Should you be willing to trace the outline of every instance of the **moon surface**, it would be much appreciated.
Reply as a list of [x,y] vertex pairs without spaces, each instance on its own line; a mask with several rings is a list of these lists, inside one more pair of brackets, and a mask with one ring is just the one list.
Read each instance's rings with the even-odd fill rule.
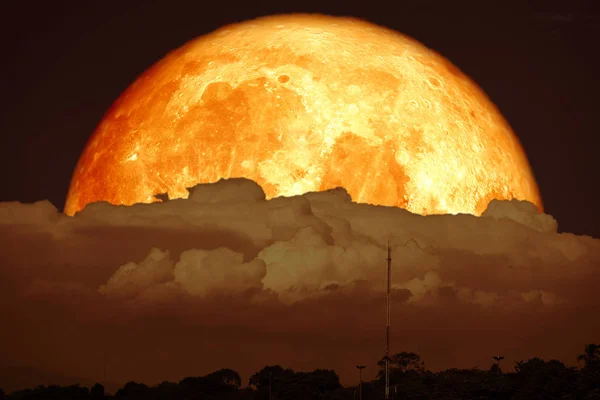
[[400,207],[419,214],[467,213],[480,215],[492,199],[518,199],[532,202],[542,211],[542,201],[526,155],[511,128],[483,91],[448,60],[405,35],[361,20],[317,15],[278,15],[235,24],[196,39],[171,52],[141,75],[114,103],[89,140],[74,171],[64,212],[71,216],[90,203],[100,201],[126,205],[158,201],[156,194],[168,193],[169,198],[186,198],[189,186],[242,176],[258,182],[269,198],[344,187],[356,202]]

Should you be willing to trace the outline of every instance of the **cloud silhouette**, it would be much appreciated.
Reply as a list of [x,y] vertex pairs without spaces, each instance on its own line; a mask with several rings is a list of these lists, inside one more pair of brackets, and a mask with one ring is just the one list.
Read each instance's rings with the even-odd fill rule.
[[496,353],[517,360],[541,354],[571,363],[584,343],[598,340],[600,321],[593,316],[600,304],[596,291],[600,280],[600,239],[557,232],[557,221],[525,201],[493,201],[481,217],[466,215],[415,215],[402,209],[353,203],[344,189],[266,200],[261,188],[247,179],[230,179],[191,188],[189,199],[168,200],[125,207],[96,202],[70,218],[45,201],[32,204],[0,203],[0,340],[0,357],[6,364],[29,365],[69,375],[101,380],[103,352],[108,352],[109,381],[136,380],[153,383],[230,367],[247,376],[267,364],[282,364],[296,369],[335,368],[344,382],[354,382],[356,362],[368,365],[367,376],[375,374],[377,360],[383,355],[384,344],[386,256],[388,240],[392,248],[392,351],[417,351],[431,368],[487,366]]

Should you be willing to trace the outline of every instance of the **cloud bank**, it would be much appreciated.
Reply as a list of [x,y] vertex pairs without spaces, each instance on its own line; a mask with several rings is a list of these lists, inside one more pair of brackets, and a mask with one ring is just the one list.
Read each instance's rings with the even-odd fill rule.
[[525,201],[493,201],[482,216],[460,215],[418,216],[401,209],[353,203],[344,189],[267,200],[257,183],[241,178],[192,187],[189,198],[127,207],[93,203],[72,218],[64,215],[46,200],[34,204],[0,203],[0,357],[6,364],[27,365],[101,381],[103,358],[106,352],[108,379],[114,382],[135,379],[149,383],[209,372],[224,366],[238,370],[245,378],[267,364],[280,364],[297,369],[336,368],[343,382],[354,383],[356,362],[365,363],[374,376],[378,359],[383,355],[385,335],[385,290],[387,242],[392,246],[392,351],[417,351],[431,368],[490,366],[492,355],[502,354],[512,361],[539,355],[573,364],[584,343],[598,341],[600,330],[597,289],[600,282],[600,239],[557,232],[557,221]]

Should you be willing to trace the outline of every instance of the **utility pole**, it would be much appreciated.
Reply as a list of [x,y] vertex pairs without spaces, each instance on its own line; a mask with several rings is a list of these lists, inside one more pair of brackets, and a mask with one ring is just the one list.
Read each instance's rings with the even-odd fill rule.
[[272,372],[269,372],[269,400],[272,400]]
[[362,370],[366,367],[363,365],[357,365],[356,368],[359,369],[359,400],[362,400]]
[[391,282],[391,249],[390,244],[388,239],[387,273],[387,283],[386,306],[386,312],[387,316],[386,321],[386,339],[385,362],[385,400],[389,400],[389,359],[390,337],[390,327],[391,323],[390,312]]

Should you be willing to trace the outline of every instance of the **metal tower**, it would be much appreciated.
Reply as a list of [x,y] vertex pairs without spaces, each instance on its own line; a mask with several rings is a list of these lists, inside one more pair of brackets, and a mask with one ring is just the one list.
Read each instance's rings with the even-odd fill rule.
[[385,400],[389,400],[389,359],[390,337],[390,314],[391,280],[391,249],[389,241],[388,242],[387,271],[387,283],[386,306],[386,312],[387,316],[386,321],[386,339],[385,362]]

